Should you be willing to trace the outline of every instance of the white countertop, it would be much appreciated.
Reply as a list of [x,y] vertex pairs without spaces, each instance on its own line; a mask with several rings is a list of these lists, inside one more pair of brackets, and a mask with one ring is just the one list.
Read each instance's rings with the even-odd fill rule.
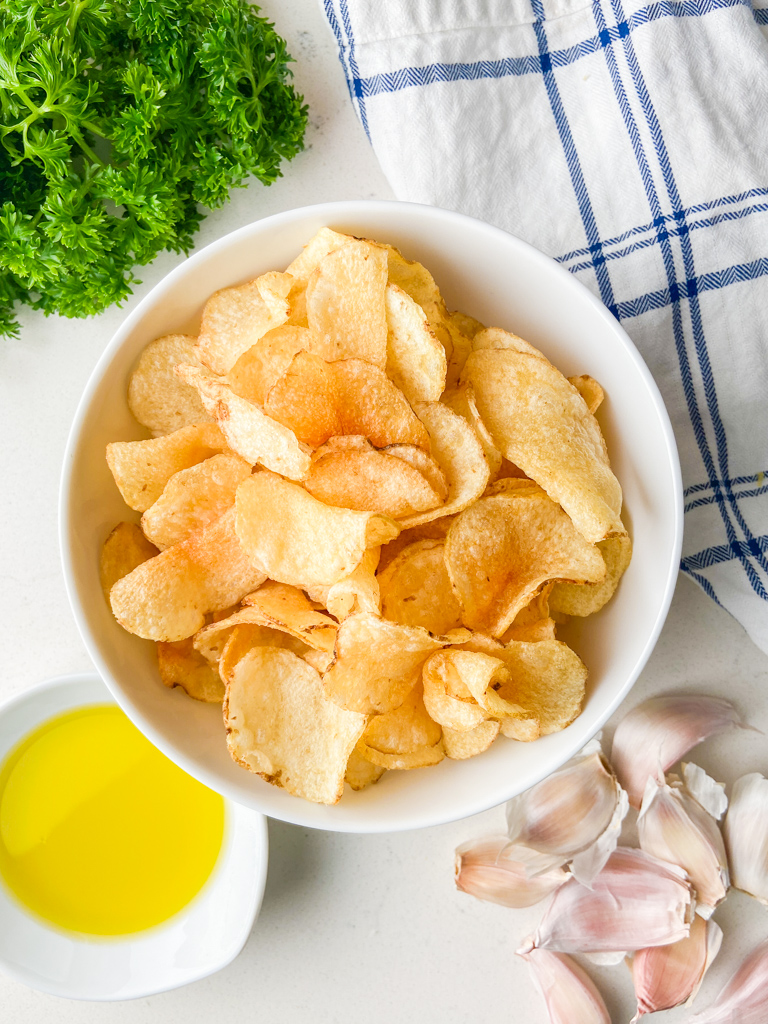
[[[250,1024],[324,1024],[362,1020],[369,1024],[456,1024],[486,1022],[547,1024],[544,1009],[514,951],[536,924],[541,908],[515,912],[473,900],[453,888],[453,849],[463,840],[502,829],[504,811],[497,809],[464,821],[411,833],[361,836],[315,832],[276,822],[270,823],[270,868],[263,910],[241,955],[221,973],[186,988],[144,1000],[110,1004],[69,1002],[38,994],[0,975],[0,1023],[26,1024],[194,1024],[211,1021],[246,1021]],[[57,537],[57,505],[61,459],[73,412],[97,358],[129,309],[181,259],[167,254],[140,272],[144,282],[123,310],[113,309],[91,321],[70,321],[23,311],[21,341],[0,341],[0,579],[0,620],[4,625],[4,671],[0,679],[0,700],[48,677],[91,669],[64,592]],[[208,216],[197,239],[200,247],[245,223],[290,208],[332,200],[393,197],[351,108],[333,41],[316,0],[262,0],[262,9],[286,38],[296,61],[296,80],[311,109],[306,151],[285,168],[285,177],[267,190],[258,184],[234,192],[230,205]],[[768,732],[768,661],[739,626],[686,579],[681,580],[656,650],[627,702],[628,707],[653,694],[681,689],[725,695],[734,700],[752,724]],[[744,954],[768,934],[768,915],[761,905],[735,892],[715,915],[725,933],[724,945],[695,1005],[704,1008]],[[706,742],[692,759],[729,784],[746,771],[768,772],[768,752],[764,735],[740,732]],[[589,969],[604,993],[615,1023],[628,1021],[635,1010],[629,971],[622,966]],[[660,1022],[685,1020],[680,1009],[658,1017]]]

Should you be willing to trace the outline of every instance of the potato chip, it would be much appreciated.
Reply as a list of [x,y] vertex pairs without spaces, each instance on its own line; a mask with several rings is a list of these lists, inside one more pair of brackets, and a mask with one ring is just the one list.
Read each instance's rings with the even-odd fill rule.
[[236,455],[218,454],[194,466],[181,470],[169,479],[159,499],[142,515],[142,527],[147,538],[161,549],[171,546],[184,540],[197,530],[218,518],[234,503],[237,486],[251,474],[251,465]]
[[256,647],[286,650],[306,660],[310,665],[309,656],[318,653],[294,637],[275,629],[244,623],[233,627],[227,632],[220,635],[221,649],[217,664],[219,674],[225,685],[229,683],[235,665],[251,650]]
[[613,595],[623,574],[629,565],[632,553],[632,544],[628,534],[624,532],[609,537],[597,544],[606,564],[606,577],[601,583],[579,585],[559,583],[553,589],[550,601],[553,610],[562,614],[581,616],[591,615],[605,605]]
[[169,548],[140,565],[111,588],[110,601],[115,617],[126,630],[146,639],[169,641],[181,640],[196,632],[203,626],[206,614],[232,605],[266,580],[266,573],[253,565],[240,545],[235,529],[235,509],[230,509],[216,521],[204,527],[184,541]]
[[304,245],[301,252],[286,269],[286,273],[292,276],[295,282],[303,282],[305,285],[312,273],[319,265],[325,257],[345,244],[359,240],[354,236],[337,232],[330,228],[323,227]]
[[500,472],[502,464],[502,455],[495,446],[490,435],[478,413],[473,390],[470,384],[466,383],[458,387],[452,389],[444,394],[441,401],[456,413],[464,418],[473,429],[481,445],[488,464],[492,480]]
[[429,655],[443,645],[444,640],[430,635],[426,630],[403,626],[367,613],[359,613],[348,617],[340,624],[337,636],[334,661],[323,680],[327,695],[342,707],[365,714],[383,714],[399,706],[418,681],[422,665]]
[[168,688],[181,687],[191,698],[208,703],[221,703],[224,696],[224,685],[218,672],[194,647],[191,638],[175,642],[160,642],[156,645],[159,670],[161,680]]
[[424,401],[438,401],[445,387],[447,364],[445,350],[436,337],[422,308],[404,291],[393,283],[388,283],[385,292],[386,313],[388,326],[386,372],[388,377],[403,393],[411,404]]
[[276,628],[294,636],[313,648],[329,652],[333,651],[338,626],[329,616],[318,610],[303,591],[293,586],[268,580],[257,590],[243,598],[243,605],[258,612],[262,619],[262,624]]
[[385,769],[396,770],[406,770],[430,766],[440,763],[445,757],[442,740],[431,747],[424,746],[415,751],[408,753],[385,753],[362,744],[363,756],[373,764]]
[[139,565],[158,554],[158,550],[144,535],[138,525],[128,522],[121,522],[111,532],[103,544],[100,559],[100,581],[107,601],[112,587],[117,581],[130,573]]
[[384,370],[387,358],[387,325],[384,294],[387,278],[387,256],[384,249],[372,242],[357,240],[345,244],[324,257],[310,277],[306,287],[307,322],[317,339],[317,352],[328,361],[352,359],[363,360]]
[[305,328],[284,325],[270,331],[255,345],[242,354],[223,381],[239,396],[259,406],[263,406],[270,389],[289,368],[294,357],[299,351],[312,351],[313,334]]
[[443,556],[444,544],[439,540],[422,540],[413,543],[401,551],[377,577],[381,595],[381,613],[385,618],[408,626],[421,627],[436,635],[442,635],[461,625],[461,607],[453,593]]
[[242,285],[218,291],[208,300],[204,308],[197,345],[199,360],[216,374],[226,374],[235,364],[240,356],[255,344],[269,331],[285,323],[290,311],[287,297],[293,280],[289,274],[270,272]]
[[483,324],[474,318],[467,314],[457,310],[448,313],[446,318],[451,327],[459,332],[471,340],[475,338],[478,333],[486,329]]
[[122,496],[128,506],[142,512],[149,508],[160,496],[169,479],[179,471],[197,464],[226,449],[227,445],[223,434],[215,423],[205,423],[183,427],[165,436],[147,440],[109,443],[106,449],[107,462]]
[[387,754],[408,754],[413,753],[423,747],[432,747],[440,741],[442,731],[440,726],[429,717],[424,704],[422,686],[420,681],[407,696],[401,705],[388,713],[373,716],[368,723],[362,737],[362,742],[369,748]]
[[383,453],[402,460],[415,469],[424,477],[432,489],[438,494],[441,503],[446,501],[448,494],[448,488],[446,476],[442,469],[432,456],[422,448],[408,444],[393,444],[381,449]]
[[340,799],[348,760],[366,725],[366,717],[340,708],[325,697],[319,674],[302,660],[287,650],[257,647],[249,651],[233,667],[227,687],[223,710],[229,751],[234,760],[271,783],[316,803],[334,804]]
[[447,757],[456,760],[468,759],[486,751],[493,743],[500,731],[500,722],[489,718],[466,732],[443,727],[443,746]]
[[325,597],[324,603],[329,613],[340,622],[356,612],[363,612],[378,616],[380,612],[380,588],[375,574],[378,563],[381,547],[367,549],[360,563],[353,572],[328,588]]
[[574,377],[569,377],[568,380],[579,392],[586,403],[590,413],[594,414],[604,399],[604,392],[602,387],[595,379],[588,375],[582,375]]
[[395,443],[413,444],[429,450],[429,435],[401,392],[389,381],[383,371],[362,360],[352,359],[329,363],[312,353],[300,352],[295,357],[289,369],[269,391],[264,408],[269,415],[292,430],[300,441],[316,449],[335,435],[360,435],[369,439],[377,449]]
[[151,430],[155,436],[165,435],[186,426],[203,422],[211,419],[204,409],[198,393],[174,374],[174,367],[180,363],[199,364],[195,337],[184,335],[170,335],[157,339],[146,346],[130,379],[128,393],[128,405],[137,421]]
[[306,474],[310,463],[309,450],[299,442],[292,431],[266,414],[254,404],[238,396],[225,384],[200,369],[181,364],[176,371],[182,378],[197,388],[206,407],[212,414],[218,423],[230,448],[251,464],[260,464],[291,479],[301,480]]
[[377,512],[396,519],[427,509],[438,507],[441,503],[441,498],[417,469],[402,460],[378,451],[366,442],[367,450],[332,451],[318,459],[313,458],[311,467],[304,482],[306,489],[325,504],[356,510]]
[[499,328],[485,328],[477,333],[472,340],[472,347],[474,351],[487,350],[510,350],[535,356],[546,360],[542,353],[532,345],[517,335]]
[[453,515],[440,518],[402,531],[399,536],[382,547],[379,562],[379,575],[398,556],[403,549],[419,540],[444,540],[450,527],[457,516]]
[[[498,697],[519,705],[538,718],[541,736],[565,729],[579,715],[584,701],[587,669],[575,653],[565,644],[552,639],[536,643],[512,642],[495,655],[508,667],[510,677],[498,688]],[[508,734],[502,721],[502,733]]]
[[360,740],[349,757],[345,774],[345,781],[355,791],[360,791],[379,781],[386,770],[373,764],[364,757]]
[[194,635],[193,642],[195,648],[206,661],[215,666],[220,662],[225,648],[233,633],[237,631],[240,639],[241,655],[254,646],[282,647],[302,657],[310,650],[308,645],[294,636],[275,627],[263,625],[264,617],[257,609],[243,607],[223,618],[206,625]]
[[500,637],[519,613],[549,580],[601,581],[605,574],[605,565],[597,546],[587,543],[563,511],[540,488],[520,487],[515,491],[503,492],[480,500],[460,515],[451,526],[445,544],[445,562],[455,592],[462,607],[464,624],[478,631]]
[[554,619],[548,616],[539,620],[521,625],[512,624],[505,632],[501,638],[505,644],[515,640],[529,642],[537,642],[556,639],[556,623]]
[[453,514],[466,508],[482,494],[488,482],[490,471],[481,446],[473,430],[466,421],[443,404],[439,403],[417,403],[416,412],[428,430],[432,454],[445,473],[448,485],[448,497],[444,504],[432,510],[406,517],[402,522],[403,528],[411,528],[440,517]]
[[490,349],[471,352],[461,378],[473,384],[478,410],[499,451],[540,485],[568,514],[584,537],[594,543],[617,528],[622,502],[621,488],[610,468],[605,443],[597,423],[577,390],[544,357],[510,349]]
[[399,527],[393,520],[368,512],[357,512],[325,505],[299,486],[268,472],[259,472],[241,484],[236,497],[237,532],[244,549],[255,564],[262,565],[270,579],[299,587],[332,585],[351,573],[359,564],[366,549],[377,546],[398,535]]

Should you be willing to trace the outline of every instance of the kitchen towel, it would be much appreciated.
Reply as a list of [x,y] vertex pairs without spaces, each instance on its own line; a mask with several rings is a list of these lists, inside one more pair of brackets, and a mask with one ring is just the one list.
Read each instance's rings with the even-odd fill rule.
[[685,532],[681,569],[742,623],[755,642],[768,653],[768,5],[741,0],[448,0],[322,0],[359,119],[398,198],[460,211],[506,229],[557,259],[603,300],[638,346],[661,389],[674,426],[682,464],[685,493]]

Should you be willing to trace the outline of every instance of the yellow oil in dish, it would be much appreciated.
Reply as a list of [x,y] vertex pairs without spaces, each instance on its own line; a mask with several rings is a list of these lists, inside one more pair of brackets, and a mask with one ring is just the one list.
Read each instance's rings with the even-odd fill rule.
[[114,704],[83,707],[52,718],[25,738],[0,767],[0,876],[19,902],[40,918],[66,930],[98,936],[126,935],[156,926],[184,908],[202,888],[216,864],[224,834],[224,800],[189,776],[158,751]]

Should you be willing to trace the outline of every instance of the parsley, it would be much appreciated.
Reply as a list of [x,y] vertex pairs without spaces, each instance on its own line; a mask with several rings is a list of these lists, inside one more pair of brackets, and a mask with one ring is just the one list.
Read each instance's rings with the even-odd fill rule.
[[246,0],[3,0],[0,10],[0,334],[19,336],[13,305],[21,301],[43,311],[77,318],[98,312],[130,295],[134,266],[149,263],[162,249],[188,252],[203,217],[199,207],[217,208],[252,175],[268,185],[280,175],[280,163],[300,151],[308,112],[290,84],[285,43]]

